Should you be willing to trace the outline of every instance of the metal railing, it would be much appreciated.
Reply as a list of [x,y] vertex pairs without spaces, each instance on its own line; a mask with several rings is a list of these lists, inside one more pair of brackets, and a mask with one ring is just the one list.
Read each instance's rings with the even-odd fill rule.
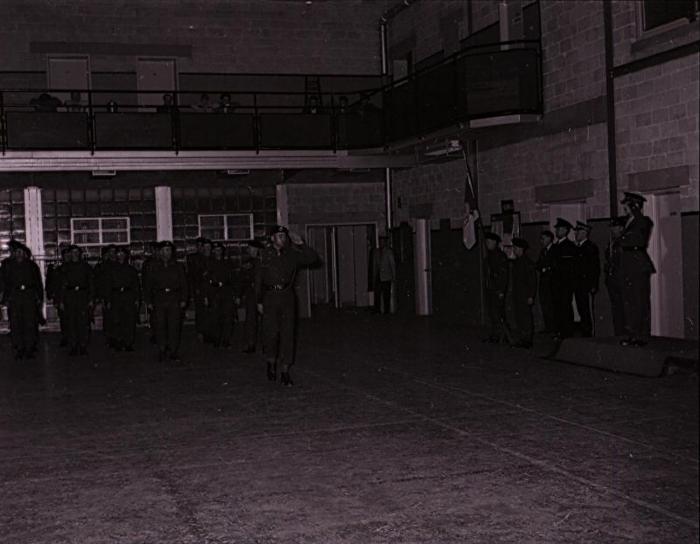
[[173,91],[121,89],[53,89],[37,96],[37,89],[0,89],[0,143],[3,155],[9,150],[87,150],[93,153],[102,150],[195,150],[338,149],[376,148],[474,119],[521,113],[542,113],[542,75],[540,42],[534,40],[477,45],[458,52],[442,61],[375,90],[346,93],[328,92],[311,95],[307,92],[200,90]]

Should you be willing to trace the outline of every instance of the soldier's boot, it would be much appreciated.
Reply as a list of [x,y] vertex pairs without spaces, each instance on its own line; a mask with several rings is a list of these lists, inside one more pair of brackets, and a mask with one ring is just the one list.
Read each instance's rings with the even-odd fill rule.
[[270,381],[276,381],[276,361],[273,359],[268,359],[267,362],[267,379]]
[[293,382],[290,376],[289,371],[290,370],[286,369],[281,372],[280,380],[282,385],[290,387],[293,386]]

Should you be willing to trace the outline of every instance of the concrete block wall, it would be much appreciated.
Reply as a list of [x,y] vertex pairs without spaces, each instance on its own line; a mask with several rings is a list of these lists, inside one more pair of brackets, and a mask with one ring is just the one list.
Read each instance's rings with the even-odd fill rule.
[[[46,70],[45,53],[32,53],[32,42],[70,42],[191,46],[191,56],[177,58],[179,71],[259,73],[323,73],[376,74],[380,69],[379,18],[388,5],[387,1],[344,0],[340,2],[289,2],[273,0],[190,0],[186,1],[160,0],[5,0],[1,3],[0,46],[0,70]],[[114,54],[91,56],[92,71],[134,70],[136,58],[134,54],[121,54],[115,45]]]

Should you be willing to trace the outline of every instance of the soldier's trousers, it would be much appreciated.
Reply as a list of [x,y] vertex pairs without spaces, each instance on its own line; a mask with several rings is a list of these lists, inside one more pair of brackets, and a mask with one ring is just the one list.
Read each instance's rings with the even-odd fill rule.
[[545,330],[549,332],[554,332],[556,329],[556,320],[551,281],[549,278],[542,278],[541,276],[538,288],[539,301],[543,319]]
[[592,336],[593,332],[593,328],[591,312],[591,298],[590,291],[586,289],[576,289],[574,292],[574,297],[576,302],[576,306],[580,317],[580,323],[583,336],[588,337]]
[[486,294],[485,298],[487,309],[487,313],[489,325],[489,336],[492,338],[498,338],[504,333],[505,321],[505,297],[499,297],[497,291],[491,290],[486,290]]
[[11,339],[13,347],[16,351],[24,353],[35,351],[38,338],[38,324],[39,314],[36,299],[33,293],[29,292],[21,294],[17,294],[10,297],[8,307],[10,329],[11,331]]
[[554,304],[556,323],[555,331],[563,338],[570,337],[573,332],[574,318],[572,305],[573,297],[573,287],[565,284],[559,285],[555,285],[553,292]]
[[102,308],[102,323],[103,333],[108,343],[111,344],[115,340],[114,329],[114,320],[113,311],[105,306],[107,305],[103,303]]
[[391,314],[391,293],[392,281],[384,281],[376,280],[375,286],[374,311],[378,313],[382,312],[386,314]]
[[519,300],[514,297],[513,302],[513,309],[519,340],[519,341],[531,344],[532,342],[534,329],[533,320],[532,306],[527,303],[527,299],[523,300]]
[[255,346],[257,342],[258,316],[256,293],[252,290],[251,290],[244,294],[244,301],[246,318],[245,325],[245,331],[246,345],[249,347]]
[[651,311],[650,302],[650,273],[643,270],[630,270],[625,276],[622,288],[622,293],[625,324],[628,334],[634,338],[644,340],[649,338],[650,334],[650,315]]
[[203,296],[196,295],[194,300],[195,310],[195,329],[198,334],[207,335],[209,334],[208,330],[211,325],[210,322],[210,311],[205,305]]
[[606,286],[610,300],[613,322],[614,332],[615,336],[623,336],[626,332],[625,321],[624,304],[622,294],[622,282],[613,278],[608,278],[606,281]]
[[155,302],[154,307],[156,330],[156,342],[161,352],[168,350],[174,354],[178,352],[180,345],[182,318],[182,312],[179,301],[177,297],[164,296]]
[[213,292],[209,300],[210,307],[209,308],[210,319],[209,326],[209,334],[216,344],[226,346],[230,345],[231,338],[233,327],[233,318],[234,310],[233,293],[230,288],[224,287],[218,289]]
[[137,320],[137,301],[133,293],[116,293],[111,300],[111,307],[110,311],[111,317],[111,338],[117,347],[133,347],[135,338],[135,332]]
[[87,291],[68,291],[63,298],[65,322],[66,327],[65,332],[66,339],[69,347],[74,348],[83,348],[87,346],[89,337],[90,323],[89,304],[90,300]]
[[263,301],[263,327],[265,356],[268,361],[277,360],[283,369],[292,365],[294,361],[294,342],[296,302],[294,289],[289,288],[283,291],[270,291],[265,294]]

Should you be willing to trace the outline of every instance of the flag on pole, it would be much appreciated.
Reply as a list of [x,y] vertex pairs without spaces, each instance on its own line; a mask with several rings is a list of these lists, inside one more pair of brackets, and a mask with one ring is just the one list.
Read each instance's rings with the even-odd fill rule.
[[475,246],[477,241],[476,234],[476,222],[480,216],[477,208],[476,195],[474,188],[473,181],[465,148],[463,143],[462,149],[466,170],[464,196],[464,205],[463,234],[463,243],[467,249],[471,249]]

